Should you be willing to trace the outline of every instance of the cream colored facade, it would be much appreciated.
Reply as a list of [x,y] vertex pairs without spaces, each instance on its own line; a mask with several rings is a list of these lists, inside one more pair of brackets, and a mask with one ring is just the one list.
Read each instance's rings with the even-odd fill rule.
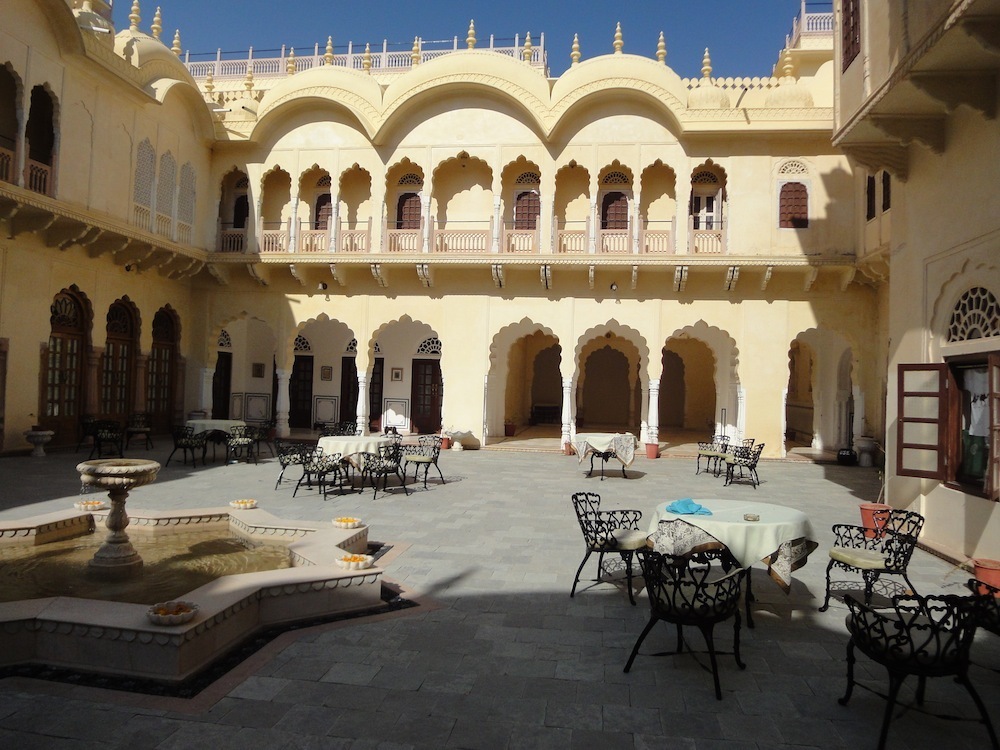
[[[837,113],[833,139],[856,163],[860,216],[871,218],[858,224],[859,268],[878,281],[878,357],[887,363],[885,435],[887,498],[895,506],[916,509],[928,519],[921,541],[956,558],[1000,556],[1000,515],[996,502],[1000,488],[1000,394],[1000,368],[995,359],[1000,351],[1000,220],[994,156],[1000,143],[996,119],[1000,8],[997,2],[965,1],[944,3],[862,2],[858,11],[859,33],[852,51],[850,40],[838,35]],[[882,210],[882,172],[892,174],[891,210]],[[875,175],[874,211],[865,211],[866,175]],[[841,30],[851,5],[839,2],[836,9]]]
[[[547,75],[548,50],[527,40],[502,48],[480,43],[472,26],[460,50],[400,52],[322,49],[280,58],[183,63],[181,42],[134,4],[128,29],[112,30],[101,1],[12,0],[0,38],[0,154],[0,353],[3,357],[3,451],[27,449],[22,433],[35,422],[56,429],[56,443],[75,445],[80,414],[118,417],[149,410],[163,429],[197,410],[276,423],[279,432],[347,418],[367,430],[394,424],[404,431],[465,431],[481,444],[503,435],[505,422],[554,421],[567,444],[577,429],[629,429],[646,442],[659,442],[661,427],[756,438],[776,458],[792,440],[835,451],[865,432],[892,441],[895,361],[921,361],[935,351],[912,323],[930,324],[955,301],[930,302],[990,264],[988,190],[962,235],[935,221],[961,181],[964,196],[983,140],[995,139],[995,124],[961,107],[949,120],[968,129],[968,146],[948,138],[947,160],[910,148],[908,181],[893,177],[892,209],[866,222],[866,179],[870,166],[868,133],[848,148],[857,118],[891,68],[842,71],[833,14],[802,13],[771,78],[716,78],[706,50],[701,79],[681,79],[665,62],[664,48],[625,54],[626,31],[609,29],[607,53],[588,58],[565,49],[573,64],[558,79]],[[952,533],[928,505],[928,535],[958,555],[986,545]],[[890,475],[890,497],[922,502],[936,491]],[[912,191],[921,170],[928,175],[919,198]],[[930,184],[944,170],[957,179]],[[885,21],[865,19],[873,34]]]

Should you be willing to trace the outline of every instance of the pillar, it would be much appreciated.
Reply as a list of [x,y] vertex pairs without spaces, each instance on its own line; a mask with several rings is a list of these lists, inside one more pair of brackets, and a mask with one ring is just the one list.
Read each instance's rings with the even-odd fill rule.
[[148,371],[148,355],[139,353],[135,359],[135,386],[133,394],[133,411],[138,412],[143,412],[147,411]]
[[651,380],[648,386],[647,432],[646,442],[652,444],[659,444],[658,425],[659,399],[659,392],[660,382]]
[[363,373],[359,372],[357,377],[358,381],[357,423],[357,428],[362,431],[363,436],[370,434],[369,425],[370,415],[368,389],[367,390],[368,380],[367,373]]
[[207,416],[211,418],[213,401],[213,390],[214,368],[202,368],[202,379],[201,392],[199,402],[199,409],[205,412]]
[[85,379],[84,414],[97,415],[101,413],[101,409],[98,396],[100,379],[100,364],[104,349],[92,348],[86,354],[85,371]]
[[502,224],[501,207],[501,199],[499,195],[494,195],[493,221],[490,253],[496,254],[500,252],[500,240]]
[[563,377],[562,382],[562,403],[561,426],[561,443],[565,452],[572,441],[573,427],[573,407],[572,398],[573,382],[572,378]]
[[276,405],[276,435],[279,437],[286,437],[290,434],[290,430],[288,421],[289,417],[289,408],[290,404],[289,389],[290,371],[282,368],[276,368],[275,371],[278,383]]

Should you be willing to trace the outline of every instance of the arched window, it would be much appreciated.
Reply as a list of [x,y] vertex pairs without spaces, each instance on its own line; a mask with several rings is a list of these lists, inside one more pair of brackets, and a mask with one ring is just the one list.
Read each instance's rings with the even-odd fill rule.
[[175,386],[177,349],[179,336],[177,322],[172,312],[162,307],[155,315],[152,324],[153,341],[148,362],[147,378],[147,409],[151,416],[154,428],[160,430],[168,430],[173,422],[173,397]]
[[16,182],[15,170],[17,162],[18,112],[18,81],[7,67],[0,65],[0,181],[12,183]]
[[537,227],[537,223],[540,212],[540,198],[537,190],[527,190],[517,194],[514,207],[514,230],[527,230],[534,231]]
[[692,228],[710,230],[720,229],[722,220],[722,187],[716,174],[708,170],[701,170],[693,175],[690,214],[692,218]]
[[808,192],[805,184],[798,182],[787,182],[781,186],[779,200],[779,227],[797,229],[808,228]]
[[155,151],[148,139],[144,139],[137,147],[135,175],[133,190],[133,222],[143,229],[150,230],[152,226],[151,217],[156,159]]
[[249,214],[249,200],[247,194],[243,193],[235,197],[233,213],[233,229],[245,229]]
[[26,141],[28,156],[26,167],[26,186],[29,190],[48,195],[52,195],[52,167],[54,162],[55,144],[55,107],[52,97],[44,87],[40,85],[33,88],[31,94],[29,115],[26,128]]
[[160,157],[159,170],[156,185],[156,215],[155,230],[157,234],[172,238],[175,207],[175,196],[177,173],[175,161],[171,153],[167,152]]
[[128,417],[133,402],[134,386],[134,367],[138,333],[138,325],[131,305],[121,301],[115,301],[108,310],[106,329],[107,336],[102,365],[101,390],[101,412],[107,418],[123,421]]
[[50,333],[47,352],[45,383],[44,425],[65,435],[75,434],[77,420],[82,412],[83,402],[84,355],[87,344],[87,318],[86,309],[79,295],[72,289],[64,290],[54,298],[50,308]]
[[316,200],[315,210],[314,229],[319,230],[329,230],[332,214],[332,199],[330,193],[323,193],[318,196]]
[[400,195],[397,202],[397,210],[396,229],[403,229],[412,230],[420,228],[420,222],[421,206],[420,197],[418,193],[407,192]]
[[601,229],[608,230],[622,230],[628,228],[628,198],[624,193],[617,191],[605,193],[602,199],[601,214]]

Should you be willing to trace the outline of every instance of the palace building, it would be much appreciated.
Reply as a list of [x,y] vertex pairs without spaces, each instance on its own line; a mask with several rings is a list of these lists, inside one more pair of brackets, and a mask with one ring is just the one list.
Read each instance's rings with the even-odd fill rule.
[[[795,445],[836,452],[869,437],[885,448],[886,499],[928,516],[923,541],[955,559],[997,553],[1000,407],[1000,222],[990,157],[1000,146],[996,116],[1000,4],[979,0],[921,4],[840,0],[818,13],[804,3],[769,77],[719,78],[705,49],[701,78],[681,79],[668,64],[664,34],[625,46],[628,29],[609,29],[607,50],[548,50],[544,38],[480,36],[473,23],[450,46],[324,45],[279,54],[191,60],[158,11],[150,20],[134,1],[127,29],[115,30],[108,0],[8,0],[0,41],[0,434],[4,453],[26,450],[23,432],[35,424],[54,431],[54,445],[77,446],[83,416],[120,420],[145,411],[163,433],[193,412],[275,424],[279,436],[327,422],[355,421],[361,430],[468,433],[466,445],[487,445],[504,436],[505,425],[547,424],[565,447],[579,428],[630,431],[650,445],[668,431],[756,438],[771,459]],[[549,55],[567,55],[566,73],[549,76]]]

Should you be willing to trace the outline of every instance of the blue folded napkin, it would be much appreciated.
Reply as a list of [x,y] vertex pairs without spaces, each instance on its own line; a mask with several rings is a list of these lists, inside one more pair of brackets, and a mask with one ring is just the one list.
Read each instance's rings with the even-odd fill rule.
[[712,512],[707,508],[695,502],[689,498],[683,498],[675,501],[665,508],[672,513],[680,515],[712,515]]

